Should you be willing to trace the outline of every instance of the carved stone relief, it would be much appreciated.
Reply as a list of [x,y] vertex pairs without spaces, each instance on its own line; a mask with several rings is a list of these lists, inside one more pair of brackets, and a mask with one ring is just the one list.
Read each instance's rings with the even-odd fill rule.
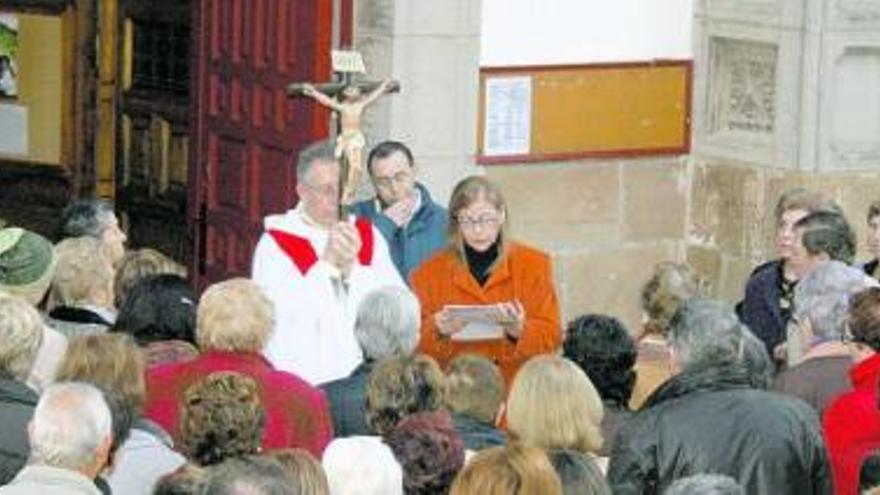
[[710,76],[709,125],[710,133],[733,131],[757,134],[772,134],[775,128],[776,110],[776,73],[778,53],[777,46],[767,43],[721,38],[715,37],[710,40]]
[[851,22],[873,22],[880,21],[880,1],[876,0],[838,0],[835,5],[838,14],[843,18]]

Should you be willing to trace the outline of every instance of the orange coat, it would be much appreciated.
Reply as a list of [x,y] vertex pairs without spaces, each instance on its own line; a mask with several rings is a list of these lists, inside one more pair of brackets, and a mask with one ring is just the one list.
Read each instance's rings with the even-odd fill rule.
[[[539,354],[557,352],[561,342],[560,312],[554,287],[550,259],[547,254],[521,244],[511,243],[505,256],[493,270],[482,288],[471,274],[468,267],[450,250],[441,251],[418,267],[412,274],[411,285],[421,304],[422,323],[419,351],[436,359],[443,368],[455,356],[467,353],[479,354],[493,360],[499,365],[509,388],[514,375],[521,365],[531,357]],[[517,341],[507,338],[489,341],[454,342],[439,333],[434,322],[434,315],[446,305],[465,304],[488,304],[513,301],[518,299],[525,308],[526,322],[521,336]]]

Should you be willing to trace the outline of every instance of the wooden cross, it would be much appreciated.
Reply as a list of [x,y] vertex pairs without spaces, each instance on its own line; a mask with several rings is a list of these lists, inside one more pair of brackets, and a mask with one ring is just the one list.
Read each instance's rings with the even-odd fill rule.
[[286,89],[289,96],[306,96],[339,114],[335,154],[340,163],[339,202],[339,219],[346,219],[361,175],[364,168],[363,151],[366,146],[366,140],[361,127],[361,118],[364,110],[385,93],[397,92],[401,88],[398,82],[387,79],[380,82],[355,80],[354,74],[365,73],[362,57],[357,51],[334,51],[332,55],[334,72],[340,77],[341,81],[328,83],[291,83]]

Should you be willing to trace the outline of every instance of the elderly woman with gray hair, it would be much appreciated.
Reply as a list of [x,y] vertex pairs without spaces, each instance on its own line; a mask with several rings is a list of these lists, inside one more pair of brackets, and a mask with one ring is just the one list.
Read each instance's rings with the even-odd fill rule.
[[27,435],[27,427],[38,401],[38,394],[24,383],[29,375],[42,341],[43,325],[41,318],[37,311],[25,301],[6,295],[0,295],[0,422],[3,426],[3,434],[0,438],[0,485],[8,483],[25,464],[30,450]]
[[877,281],[866,275],[862,271],[838,261],[828,261],[818,265],[804,276],[795,288],[793,317],[789,325],[787,344],[788,367],[776,377],[771,389],[799,397],[812,406],[821,415],[834,398],[850,388],[848,374],[853,362],[845,340],[847,319],[851,297],[863,289],[877,285]]
[[816,414],[802,401],[756,388],[748,350],[748,329],[741,323],[731,307],[719,301],[694,299],[684,303],[671,322],[670,342],[675,375],[650,397],[641,411],[620,428],[611,456],[608,477],[614,494],[661,493],[678,478],[705,472],[724,473],[734,478],[751,494],[797,495],[830,493],[827,459]]
[[333,421],[335,437],[343,437],[371,434],[365,419],[366,410],[365,401],[367,380],[376,363],[390,357],[413,354],[418,344],[420,323],[420,305],[415,296],[407,289],[396,286],[384,286],[368,294],[360,303],[355,324],[355,334],[364,356],[364,362],[355,369],[351,375],[345,378],[321,385],[327,396]]

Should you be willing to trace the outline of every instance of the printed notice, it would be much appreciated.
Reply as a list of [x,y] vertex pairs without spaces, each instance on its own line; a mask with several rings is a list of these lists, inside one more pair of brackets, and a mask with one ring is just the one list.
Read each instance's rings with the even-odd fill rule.
[[529,153],[530,149],[531,125],[531,103],[532,83],[530,75],[519,77],[500,77],[487,79],[485,88],[486,100],[483,153],[484,156],[516,155]]
[[10,104],[0,103],[0,154],[13,155],[26,155],[28,152],[28,113],[26,107],[14,104]]

